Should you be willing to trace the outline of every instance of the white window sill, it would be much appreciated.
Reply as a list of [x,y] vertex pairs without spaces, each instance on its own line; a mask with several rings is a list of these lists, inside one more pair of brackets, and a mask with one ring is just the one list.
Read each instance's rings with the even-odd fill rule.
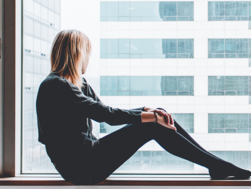
[[[121,185],[126,186],[124,185],[131,186],[251,186],[251,179],[241,180],[230,179],[222,180],[211,180],[208,175],[113,175],[97,185]],[[73,185],[70,183],[65,181],[61,176],[57,175],[20,175],[15,177],[4,177],[0,178],[0,185]]]

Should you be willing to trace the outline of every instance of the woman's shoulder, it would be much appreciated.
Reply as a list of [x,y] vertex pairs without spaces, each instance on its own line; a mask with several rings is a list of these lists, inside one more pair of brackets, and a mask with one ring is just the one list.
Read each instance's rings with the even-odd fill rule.
[[60,77],[60,75],[54,72],[51,72],[42,82],[40,86],[40,88],[55,88],[62,87],[66,86],[66,82],[64,78]]
[[48,93],[60,94],[64,94],[65,97],[67,94],[72,95],[72,94],[79,95],[80,92],[78,87],[74,85],[74,84],[63,77],[61,77],[58,73],[52,72],[42,81],[42,82],[39,88],[39,91],[45,91]]

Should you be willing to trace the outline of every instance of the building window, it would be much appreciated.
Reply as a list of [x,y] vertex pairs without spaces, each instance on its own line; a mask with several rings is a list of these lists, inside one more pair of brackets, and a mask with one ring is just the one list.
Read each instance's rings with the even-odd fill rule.
[[100,95],[103,96],[190,96],[194,94],[194,85],[192,76],[135,76],[100,76]]
[[194,48],[194,43],[193,39],[100,39],[100,57],[106,59],[145,59],[156,59],[161,58],[159,59],[168,58],[193,58]]
[[208,20],[211,21],[246,21],[250,20],[251,12],[249,11],[251,6],[251,2],[247,1],[209,1],[208,4]]
[[211,133],[250,133],[249,130],[249,128],[251,128],[251,119],[251,115],[249,114],[232,114],[228,113],[230,114],[209,114],[208,117],[208,132]]
[[248,76],[209,76],[208,79],[208,95],[212,96],[215,95],[221,96],[224,95],[238,96],[249,95],[250,86],[249,85],[251,78]]
[[249,49],[249,45],[251,41],[248,39],[209,39],[208,42],[208,58],[250,58],[251,56],[251,49]]
[[135,1],[137,2],[132,1],[118,2],[105,2],[101,1],[100,6],[100,21],[157,21],[194,21],[194,16],[193,9],[194,9],[192,1],[183,2],[169,1],[171,2],[165,1],[161,2],[155,1],[147,1],[143,2]]

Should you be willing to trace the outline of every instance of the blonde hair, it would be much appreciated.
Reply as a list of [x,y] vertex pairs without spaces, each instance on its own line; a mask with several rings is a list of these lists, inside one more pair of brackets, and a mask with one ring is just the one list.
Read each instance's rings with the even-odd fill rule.
[[51,61],[51,72],[55,72],[57,73],[62,77],[64,77],[68,79],[81,90],[82,82],[81,72],[79,73],[80,68],[78,68],[82,66],[82,61],[84,61],[85,67],[86,68],[89,61],[89,57],[91,52],[91,43],[89,39],[86,35],[79,31],[75,30],[63,30],[58,33],[53,42],[52,47],[50,59]]

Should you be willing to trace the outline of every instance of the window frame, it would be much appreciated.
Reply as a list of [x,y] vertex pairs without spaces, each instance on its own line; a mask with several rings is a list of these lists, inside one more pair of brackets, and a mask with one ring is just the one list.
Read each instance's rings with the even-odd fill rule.
[[1,0],[0,3],[1,3],[0,8],[2,13],[3,21],[2,29],[3,33],[3,53],[2,60],[3,62],[0,66],[0,75],[3,77],[0,77],[0,90],[4,92],[0,94],[0,99],[2,103],[0,105],[0,118],[4,118],[0,122],[0,130],[1,134],[0,138],[3,142],[1,147],[0,154],[2,158],[0,158],[0,170],[2,170],[1,176],[7,176],[14,177],[20,174],[21,146],[21,101],[22,97],[21,93],[22,73],[21,65],[22,61],[22,15],[21,13],[22,9],[22,1],[10,0]]
[[[2,75],[3,77],[2,71],[3,53],[3,0],[0,0],[0,90],[2,91],[2,80],[3,82]],[[0,176],[3,175],[3,142],[3,121],[2,123],[3,118],[2,101],[2,93],[1,91],[0,93]]]
[[[26,175],[21,173],[21,159],[22,161],[21,147],[22,143],[19,141],[23,140],[21,136],[22,114],[22,66],[22,0],[0,0],[0,11],[1,17],[0,24],[0,36],[1,40],[0,43],[4,48],[0,49],[0,53],[3,52],[0,61],[0,176],[6,176],[15,177],[19,175]],[[196,175],[188,174],[192,177]]]

